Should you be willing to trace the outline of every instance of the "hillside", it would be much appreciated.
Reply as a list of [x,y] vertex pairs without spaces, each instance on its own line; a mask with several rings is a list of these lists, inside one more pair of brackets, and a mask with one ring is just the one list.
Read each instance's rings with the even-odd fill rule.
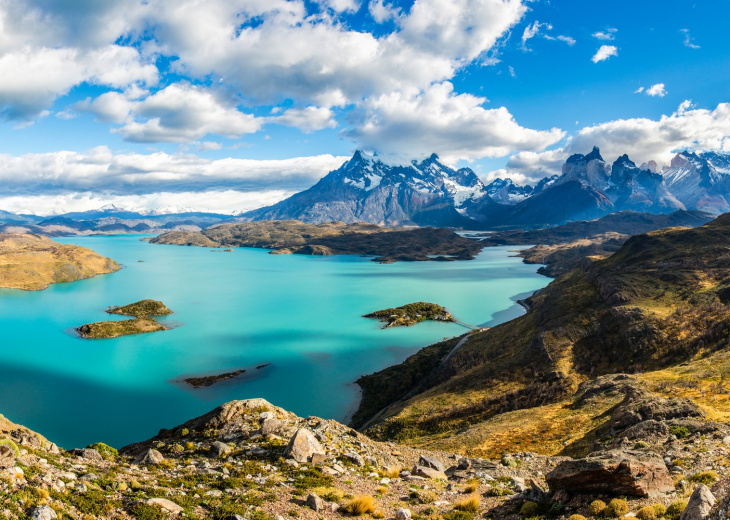
[[[428,347],[402,364],[359,380],[365,397],[352,423],[375,437],[432,447],[446,447],[474,454],[497,455],[507,441],[493,428],[511,430],[511,443],[519,436],[522,449],[544,453],[583,452],[596,440],[611,444],[617,437],[586,418],[606,420],[615,403],[608,402],[594,412],[586,413],[576,395],[584,383],[605,374],[628,372],[660,389],[659,381],[676,381],[681,373],[693,374],[685,387],[664,386],[671,396],[691,395],[697,388],[722,387],[728,368],[727,349],[730,338],[730,214],[695,229],[670,228],[630,238],[619,251],[604,260],[588,261],[559,278],[525,302],[530,309],[526,315],[483,332],[474,333],[443,363],[443,356],[453,348],[454,340]],[[707,416],[727,419],[728,403],[724,394],[705,402]],[[709,371],[695,368],[713,356],[717,360]],[[546,443],[544,438],[550,431],[560,442]],[[543,422],[549,410],[550,421]]]
[[150,243],[211,247],[249,247],[271,249],[274,254],[335,255],[356,255],[373,256],[375,261],[387,263],[397,261],[457,260],[471,259],[484,247],[479,242],[462,237],[446,229],[430,228],[404,229],[381,228],[372,224],[360,223],[346,224],[339,222],[316,224],[307,224],[294,220],[247,222],[235,224],[224,224],[206,229],[200,232],[170,232],[151,239]]
[[47,288],[49,284],[74,281],[117,271],[121,267],[114,261],[100,255],[89,249],[73,245],[63,245],[43,236],[24,234],[0,234],[0,287],[27,290],[39,290]]

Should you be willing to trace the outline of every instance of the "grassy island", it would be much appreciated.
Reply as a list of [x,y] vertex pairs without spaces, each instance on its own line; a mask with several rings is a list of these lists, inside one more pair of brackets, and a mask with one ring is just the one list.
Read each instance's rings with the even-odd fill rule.
[[163,302],[150,299],[146,299],[124,306],[110,307],[106,312],[110,314],[114,314],[139,317],[148,316],[162,316],[172,314],[172,312]]
[[442,306],[426,302],[417,302],[394,308],[390,308],[373,312],[364,316],[367,318],[375,318],[386,323],[383,328],[399,326],[410,326],[423,321],[443,321],[450,322],[454,321],[453,317]]
[[165,326],[150,318],[134,318],[136,319],[117,321],[104,321],[87,324],[81,326],[76,329],[79,334],[84,338],[91,339],[96,339],[113,338],[122,336],[167,330]]
[[134,317],[134,319],[118,321],[104,321],[87,324],[80,326],[76,330],[82,338],[93,339],[113,338],[122,336],[167,330],[167,327],[155,320],[153,316],[162,316],[172,314],[172,311],[161,301],[146,299],[128,305],[112,307],[106,310],[107,313]]
[[245,369],[241,369],[231,372],[207,376],[186,378],[182,381],[194,388],[199,388],[208,387],[223,381],[235,378],[245,373]]

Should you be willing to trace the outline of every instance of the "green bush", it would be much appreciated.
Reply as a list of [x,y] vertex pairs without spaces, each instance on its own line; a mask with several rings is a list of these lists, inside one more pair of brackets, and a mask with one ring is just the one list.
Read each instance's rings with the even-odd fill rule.
[[678,520],[686,507],[688,502],[687,500],[678,500],[673,502],[667,507],[665,515],[669,520]]
[[714,471],[702,471],[704,472],[699,472],[692,475],[688,478],[689,481],[700,484],[710,485],[719,479],[719,475]]
[[664,517],[667,511],[667,507],[662,504],[658,503],[651,506],[655,509],[655,511],[658,518],[660,518]]
[[679,439],[683,439],[689,436],[689,430],[685,427],[678,426],[674,425],[676,426],[670,426],[669,431],[670,434],[676,436],[678,440]]
[[525,501],[521,507],[520,511],[520,515],[525,518],[535,517],[539,514],[540,508],[538,504],[534,502],[530,501]]
[[11,448],[14,452],[16,457],[20,456],[20,451],[18,447],[12,440],[2,438],[4,439],[0,439],[0,446],[7,446]]
[[94,449],[106,460],[115,460],[118,456],[118,450],[104,443],[99,442],[90,445],[86,448]]
[[628,504],[626,500],[620,499],[612,499],[606,507],[605,511],[605,515],[611,518],[619,518],[624,516],[629,510]]

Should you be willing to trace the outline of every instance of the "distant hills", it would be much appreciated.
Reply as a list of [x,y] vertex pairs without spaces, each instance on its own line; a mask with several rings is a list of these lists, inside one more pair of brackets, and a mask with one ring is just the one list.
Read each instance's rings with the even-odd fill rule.
[[239,220],[271,220],[294,219],[315,223],[337,220],[348,222],[362,221],[382,225],[424,225],[478,229],[506,227],[547,227],[578,220],[588,220],[625,210],[657,214],[671,213],[680,210],[697,210],[717,215],[730,209],[730,156],[710,152],[704,153],[680,152],[663,172],[658,172],[655,162],[638,166],[625,154],[610,164],[604,160],[597,147],[589,153],[570,155],[562,169],[562,175],[545,178],[536,186],[518,186],[508,179],[498,179],[485,186],[470,168],[454,169],[443,164],[435,154],[422,162],[414,161],[407,165],[391,165],[359,151],[338,169],[331,172],[312,187],[276,204],[243,214]]

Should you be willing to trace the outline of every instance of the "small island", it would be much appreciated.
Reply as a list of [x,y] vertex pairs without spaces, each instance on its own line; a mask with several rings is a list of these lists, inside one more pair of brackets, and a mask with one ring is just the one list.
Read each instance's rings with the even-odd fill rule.
[[199,388],[208,387],[223,381],[235,378],[245,373],[245,369],[240,369],[235,371],[231,372],[214,375],[198,377],[191,377],[185,379],[182,381],[194,388]]
[[423,321],[438,321],[451,322],[455,321],[449,312],[442,306],[426,302],[417,302],[394,308],[390,308],[363,315],[367,318],[374,318],[386,323],[382,328],[387,328],[399,326],[410,326]]
[[105,311],[108,313],[135,317],[134,319],[117,321],[104,321],[86,324],[75,329],[81,337],[87,339],[105,339],[137,334],[168,330],[166,326],[158,322],[154,317],[172,314],[171,310],[162,302],[150,299],[146,299],[128,305],[111,307]]

